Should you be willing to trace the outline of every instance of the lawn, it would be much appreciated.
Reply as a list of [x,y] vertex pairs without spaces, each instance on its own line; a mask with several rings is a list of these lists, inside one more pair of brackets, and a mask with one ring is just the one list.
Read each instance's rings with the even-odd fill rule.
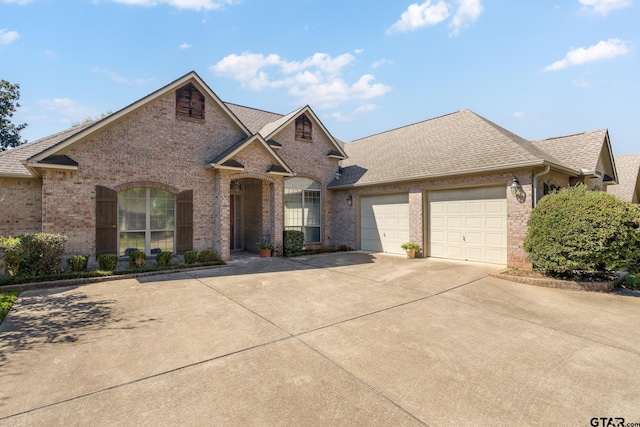
[[19,292],[15,291],[9,292],[0,292],[0,322],[1,324],[8,313],[12,305],[18,296]]

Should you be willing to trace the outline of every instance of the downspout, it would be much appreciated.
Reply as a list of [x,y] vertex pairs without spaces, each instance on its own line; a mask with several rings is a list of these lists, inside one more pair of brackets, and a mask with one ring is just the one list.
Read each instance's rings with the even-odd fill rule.
[[532,191],[533,195],[532,200],[532,207],[535,207],[537,203],[537,178],[550,172],[550,165],[546,165],[545,169],[542,171],[538,173],[533,176],[533,187]]

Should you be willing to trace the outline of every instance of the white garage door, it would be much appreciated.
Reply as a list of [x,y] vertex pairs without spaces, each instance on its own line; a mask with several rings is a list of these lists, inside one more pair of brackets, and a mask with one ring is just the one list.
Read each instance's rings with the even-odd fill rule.
[[394,253],[404,253],[400,245],[409,241],[409,215],[408,194],[399,194],[372,196],[362,197],[361,204],[360,224],[361,228],[361,249],[370,251]]
[[428,197],[429,208],[428,229],[428,237],[429,255],[434,257],[502,264],[507,264],[507,217],[506,186],[429,192]]

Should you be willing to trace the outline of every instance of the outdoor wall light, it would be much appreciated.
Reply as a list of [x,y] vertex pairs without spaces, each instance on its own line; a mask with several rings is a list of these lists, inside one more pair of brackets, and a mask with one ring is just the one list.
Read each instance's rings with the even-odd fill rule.
[[518,198],[522,198],[525,194],[525,193],[522,186],[517,179],[517,178],[514,177],[512,184],[510,186],[511,191],[512,195]]
[[352,197],[351,193],[347,193],[346,197],[346,201],[349,206],[351,206],[353,202],[353,195]]

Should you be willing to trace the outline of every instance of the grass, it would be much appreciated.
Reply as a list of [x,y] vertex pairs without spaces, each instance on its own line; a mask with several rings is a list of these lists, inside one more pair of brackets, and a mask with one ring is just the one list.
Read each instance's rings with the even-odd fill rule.
[[14,302],[19,294],[16,290],[11,292],[0,292],[0,324],[2,323],[8,313]]

